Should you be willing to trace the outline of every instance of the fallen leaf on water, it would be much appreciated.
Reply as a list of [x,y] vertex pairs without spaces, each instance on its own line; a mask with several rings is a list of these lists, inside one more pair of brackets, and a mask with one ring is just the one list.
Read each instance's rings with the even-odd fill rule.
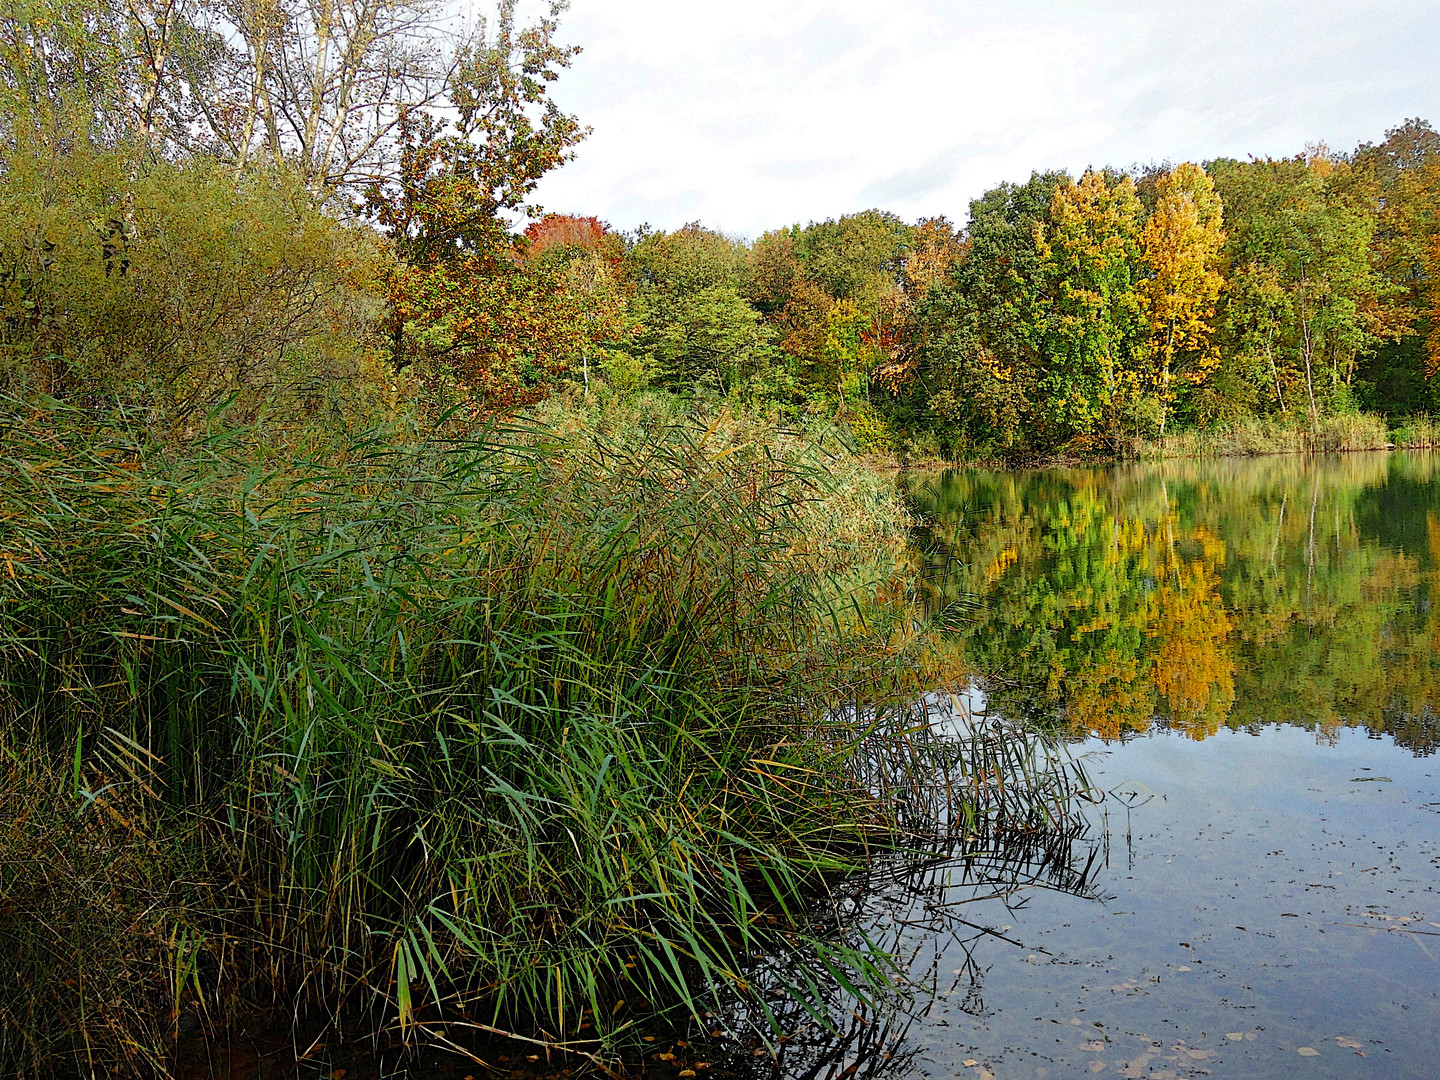
[[1352,1049],[1361,1049],[1363,1044],[1356,1040],[1341,1036],[1336,1038],[1337,1044],[1342,1047]]
[[695,1071],[691,1069],[680,1070],[678,1074],[679,1077],[693,1077],[697,1075]]
[[966,1059],[961,1063],[965,1067],[975,1067],[980,1063],[975,1059]]
[[1314,1048],[1306,1046],[1297,1047],[1297,1054],[1304,1057],[1312,1057],[1319,1056],[1319,1052]]
[[1227,1033],[1226,1038],[1232,1041],[1239,1041],[1243,1039],[1243,1033],[1237,1032],[1230,1032],[1232,1033]]
[[1106,1063],[1099,1061],[1093,1061],[1089,1067],[1089,1072],[1098,1074],[1106,1068]]
[[1211,1052],[1204,1049],[1192,1049],[1187,1051],[1188,1056],[1195,1060],[1203,1060],[1209,1057]]

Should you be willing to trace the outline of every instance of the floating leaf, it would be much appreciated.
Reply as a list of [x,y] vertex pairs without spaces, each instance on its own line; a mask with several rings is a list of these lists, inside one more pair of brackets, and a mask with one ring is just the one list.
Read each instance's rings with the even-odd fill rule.
[[1307,1046],[1302,1046],[1297,1048],[1297,1052],[1300,1056],[1307,1057],[1312,1057],[1319,1056],[1319,1052],[1314,1048]]
[[1341,1036],[1335,1040],[1339,1046],[1351,1049],[1361,1049],[1363,1045],[1360,1041]]

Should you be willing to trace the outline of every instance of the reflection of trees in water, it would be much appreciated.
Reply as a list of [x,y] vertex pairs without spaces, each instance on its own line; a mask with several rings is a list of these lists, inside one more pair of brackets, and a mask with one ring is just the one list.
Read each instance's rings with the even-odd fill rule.
[[[763,958],[745,976],[761,989],[770,1017],[734,1005],[725,1021],[743,1048],[731,1066],[736,1074],[816,1080],[903,1074],[919,1048],[906,1043],[910,1024],[930,1010],[939,994],[958,994],[962,1010],[983,1015],[981,948],[997,944],[1007,949],[1025,946],[975,913],[986,902],[1001,902],[1012,913],[1035,887],[1093,897],[1093,873],[1103,861],[1105,839],[1079,810],[1079,800],[1089,797],[1089,784],[1080,768],[1052,744],[1009,724],[969,717],[960,705],[949,716],[957,723],[951,733],[939,735],[986,773],[1003,760],[1038,759],[1059,776],[1012,774],[1009,782],[992,773],[989,783],[1016,782],[1000,810],[985,816],[955,821],[946,844],[923,857],[893,856],[833,885],[817,903],[812,927],[834,942],[893,960],[896,992],[880,1001],[857,994],[844,979],[835,979],[811,950]],[[1023,787],[1038,782],[1046,794],[1037,800],[1023,795]],[[940,771],[933,778],[937,787],[956,783],[957,775]],[[958,973],[952,971],[957,951],[966,958]],[[1056,804],[1052,793],[1063,788],[1070,795]]]
[[1203,739],[1221,727],[1270,722],[1296,724],[1325,733],[1360,724],[1425,754],[1436,748],[1434,709],[1440,697],[1440,456],[1354,454],[1336,457],[1172,462],[1105,469],[1016,472],[960,471],[913,481],[910,494],[931,523],[927,543],[935,574],[934,601],[980,598],[953,663],[955,677],[982,675],[998,710],[1114,739],[1159,723]]

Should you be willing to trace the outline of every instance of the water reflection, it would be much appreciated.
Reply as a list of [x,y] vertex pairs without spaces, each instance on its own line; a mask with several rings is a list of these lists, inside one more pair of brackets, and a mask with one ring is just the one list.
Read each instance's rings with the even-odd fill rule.
[[911,496],[930,521],[927,543],[939,600],[976,599],[954,676],[982,678],[1000,712],[1112,740],[1165,725],[1198,740],[1229,729],[1278,721],[1332,734],[1352,725],[1390,735],[1419,754],[1433,753],[1440,736],[1435,706],[1440,694],[1440,479],[1435,455],[1367,454],[1318,459],[1276,458],[1021,472],[958,471],[911,478]]
[[735,1002],[722,1021],[742,1048],[716,1075],[816,1080],[914,1074],[930,1040],[926,1033],[937,1007],[947,1002],[972,1017],[987,1016],[984,988],[995,950],[1029,952],[1010,932],[1035,893],[1055,893],[1086,903],[1104,902],[1110,896],[1096,886],[1097,874],[1108,858],[1109,830],[1083,807],[1098,795],[1075,758],[987,711],[985,695],[972,690],[958,695],[935,694],[918,703],[920,714],[911,719],[916,737],[954,746],[968,766],[935,777],[945,788],[976,779],[1013,785],[1005,797],[976,800],[991,809],[984,815],[956,824],[943,848],[930,845],[922,855],[888,857],[833,884],[816,916],[832,938],[891,965],[895,995],[859,996],[843,978],[824,978],[814,956],[807,952],[758,958],[745,977],[761,989],[766,1012],[754,1014]]

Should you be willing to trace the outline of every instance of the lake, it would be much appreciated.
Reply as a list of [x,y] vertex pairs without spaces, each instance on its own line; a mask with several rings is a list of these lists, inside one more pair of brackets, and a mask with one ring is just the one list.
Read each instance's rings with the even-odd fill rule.
[[1007,890],[954,866],[874,892],[864,901],[871,930],[898,948],[915,995],[903,1015],[886,1020],[884,1039],[795,1041],[777,1063],[785,1076],[867,1074],[1045,1080],[1071,1076],[1396,1078],[1440,1075],[1440,602],[1440,457],[1382,453],[1324,458],[1272,458],[1017,472],[959,471],[910,479],[913,502],[929,521],[925,548],[937,605],[955,618],[953,715],[966,722],[997,716],[1035,723],[1064,737],[1105,797],[1087,811],[1091,827],[1073,840],[1085,882]]

